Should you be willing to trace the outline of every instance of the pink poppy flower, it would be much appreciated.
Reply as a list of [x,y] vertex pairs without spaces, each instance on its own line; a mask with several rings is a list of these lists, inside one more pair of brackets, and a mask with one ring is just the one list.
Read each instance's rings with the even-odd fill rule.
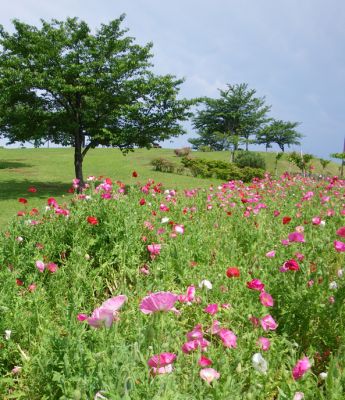
[[339,228],[336,232],[337,235],[343,237],[345,237],[345,227],[340,227],[342,228]]
[[291,260],[286,261],[280,269],[280,272],[286,272],[290,270],[291,271],[298,271],[300,269],[299,265],[295,259],[291,259]]
[[161,311],[172,311],[176,312],[177,310],[173,307],[178,299],[178,296],[170,292],[156,292],[158,293],[153,293],[143,299],[140,305],[140,310],[145,314],[150,314]]
[[[118,295],[120,296],[113,297],[102,303],[100,307],[95,309],[90,317],[87,318],[87,321],[90,326],[97,328],[103,326],[110,328],[114,320],[118,320],[118,311],[122,306],[127,299],[126,295]],[[79,320],[80,316],[79,314],[78,318]]]
[[315,225],[320,225],[321,223],[321,218],[319,217],[313,217],[312,220],[312,224]]
[[345,243],[340,241],[335,240],[334,243],[334,247],[337,252],[344,252],[345,250]]
[[211,334],[218,334],[220,331],[221,330],[220,323],[218,320],[213,320],[212,325],[208,330]]
[[266,307],[272,307],[274,305],[274,301],[271,295],[268,293],[264,291],[262,291],[259,296],[261,304]]
[[202,350],[200,351],[206,350],[210,343],[206,339],[202,338],[200,339],[195,339],[187,342],[183,344],[182,349],[183,352],[185,353],[189,353],[200,348]]
[[267,252],[266,255],[267,258],[274,258],[276,253],[273,249],[272,251]]
[[212,361],[206,357],[202,355],[201,356],[199,360],[198,359],[198,364],[202,367],[206,367],[212,365]]
[[292,371],[293,378],[296,380],[300,379],[311,367],[310,361],[309,361],[308,357],[304,357],[297,362]]
[[200,370],[200,377],[209,384],[214,380],[218,380],[220,378],[220,374],[215,369],[211,368],[204,368]]
[[264,337],[259,337],[257,344],[260,346],[263,351],[265,351],[269,350],[271,344],[269,339]]
[[249,282],[247,282],[247,288],[254,290],[260,291],[264,290],[265,285],[258,279],[254,279]]
[[188,337],[186,338],[190,341],[197,339],[199,339],[203,338],[202,326],[203,325],[199,324],[195,326],[192,331],[188,332],[186,336]]
[[39,270],[42,274],[45,268],[45,264],[40,260],[37,260],[39,261],[35,261],[37,262],[35,263],[38,270]]
[[275,330],[278,326],[278,325],[271,315],[267,315],[262,318],[261,318],[260,322],[262,327],[265,331],[270,330]]
[[187,294],[185,295],[180,295],[178,296],[178,300],[183,303],[190,303],[194,301],[195,299],[195,294],[196,290],[194,285],[192,285],[187,288]]
[[236,342],[237,338],[235,334],[231,331],[227,329],[222,328],[218,333],[218,334],[222,341],[225,346],[231,348],[235,348],[237,347],[237,343]]
[[174,232],[180,234],[184,234],[184,229],[185,229],[183,225],[174,225],[173,230],[174,228]]
[[208,306],[204,308],[204,312],[205,312],[211,315],[215,315],[218,311],[218,304],[209,304]]
[[159,244],[152,243],[152,244],[147,246],[147,248],[151,255],[151,257],[155,257],[155,256],[160,254],[161,249],[161,245]]
[[287,246],[290,244],[289,240],[287,239],[282,239],[281,241],[282,245]]
[[48,263],[46,267],[47,267],[47,268],[51,273],[55,273],[57,271],[58,267],[55,263],[51,262],[49,263]]
[[305,239],[303,233],[295,231],[289,234],[288,237],[289,242],[300,242],[304,243],[305,241]]
[[148,364],[151,368],[151,371],[154,375],[159,374],[164,374],[172,372],[172,364],[175,360],[176,359],[176,355],[172,353],[160,353],[162,354],[155,355],[149,359]]

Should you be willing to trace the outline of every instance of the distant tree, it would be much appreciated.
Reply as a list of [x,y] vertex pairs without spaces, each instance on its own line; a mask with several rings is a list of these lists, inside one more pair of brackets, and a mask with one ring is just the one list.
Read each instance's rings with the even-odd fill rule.
[[137,147],[149,147],[155,142],[185,133],[178,123],[191,117],[189,111],[192,101],[176,99],[182,81],[170,75],[157,76],[150,72],[151,44],[140,46],[134,43],[134,39],[125,35],[126,31],[119,27],[124,19],[123,14],[121,17],[101,26],[93,35],[86,23],[70,17],[65,21],[43,21],[40,28],[28,25],[17,20],[14,21],[14,34],[7,33],[1,26],[0,31],[0,131],[11,143],[18,142],[33,141],[38,145],[48,141],[65,146],[74,146],[75,175],[83,186],[83,161],[87,151],[100,145],[118,147],[124,152]]
[[235,151],[242,139],[245,142],[247,150],[250,142],[250,137],[256,134],[268,120],[267,115],[270,109],[270,106],[265,105],[265,98],[255,97],[256,91],[253,89],[248,89],[248,84],[227,85],[227,90],[219,90],[220,95],[219,99],[203,98],[204,109],[198,111],[193,119],[193,125],[204,142],[203,144],[211,144],[205,142],[206,136],[212,136],[216,139],[219,134],[224,136],[218,136],[220,139],[215,141],[225,149],[225,142],[232,150],[232,160]]
[[345,156],[345,152],[341,153],[334,153],[330,154],[330,157],[340,160],[341,160],[341,165],[340,172],[342,178],[344,173]]
[[284,153],[282,152],[278,152],[275,157],[275,176],[277,176],[278,167],[278,163],[281,158],[283,157]]
[[229,150],[230,148],[230,144],[227,139],[226,137],[218,132],[212,132],[204,131],[199,133],[199,137],[197,138],[193,138],[188,140],[189,143],[192,144],[193,149],[198,150],[202,147],[205,146],[209,146],[212,150],[216,151]]
[[330,162],[330,160],[321,159],[320,157],[319,161],[322,167],[323,172],[327,166]]
[[272,143],[276,143],[284,153],[286,145],[288,148],[292,145],[296,145],[300,144],[300,139],[304,136],[295,130],[296,127],[300,124],[297,122],[292,122],[288,121],[276,120],[272,119],[270,123],[257,133],[257,144],[266,144],[266,149],[270,147]]

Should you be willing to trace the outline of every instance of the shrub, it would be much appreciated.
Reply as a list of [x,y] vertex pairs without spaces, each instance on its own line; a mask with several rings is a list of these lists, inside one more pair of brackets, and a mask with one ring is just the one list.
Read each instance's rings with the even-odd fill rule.
[[241,151],[243,152],[236,153],[235,161],[234,161],[237,166],[241,168],[247,167],[265,169],[266,167],[264,158],[259,154],[258,153],[246,151]]
[[176,156],[180,157],[184,157],[189,155],[191,151],[191,148],[189,147],[185,147],[180,149],[175,149],[174,152]]
[[151,162],[151,165],[153,165],[155,170],[158,171],[163,172],[172,173],[175,171],[176,165],[172,162],[164,158],[160,157],[160,158],[153,159]]
[[209,152],[213,151],[212,147],[208,145],[202,145],[204,146],[199,146],[198,150],[201,152]]

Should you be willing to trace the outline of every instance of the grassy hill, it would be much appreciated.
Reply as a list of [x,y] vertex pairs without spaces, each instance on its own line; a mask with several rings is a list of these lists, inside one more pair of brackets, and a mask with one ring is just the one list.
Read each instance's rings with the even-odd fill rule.
[[[40,149],[0,149],[0,230],[4,230],[4,225],[20,210],[24,209],[22,204],[18,203],[18,197],[24,197],[28,199],[27,209],[35,207],[42,208],[47,198],[53,196],[60,200],[69,197],[68,190],[74,176],[73,157],[73,148],[59,148],[49,149]],[[150,177],[158,182],[163,182],[166,187],[183,188],[207,187],[211,184],[217,184],[222,182],[216,179],[207,180],[184,175],[170,174],[154,171],[150,162],[157,157],[163,157],[180,164],[180,159],[174,153],[173,149],[138,149],[124,157],[118,149],[106,149],[100,148],[89,151],[84,163],[84,175],[107,176],[131,184],[138,180],[144,182]],[[192,152],[191,156],[200,158],[228,161],[230,157],[229,152],[212,152],[206,153]],[[287,161],[287,154],[278,162],[278,174],[285,171],[296,172],[299,171]],[[275,153],[261,153],[265,158],[268,172],[274,173]],[[324,172],[329,175],[339,174],[339,166],[331,162]],[[316,159],[313,163],[315,167],[315,173],[322,173],[322,168]],[[31,193],[27,191],[30,186],[37,187],[37,193]],[[135,180],[131,175],[133,170],[138,171],[139,177]]]

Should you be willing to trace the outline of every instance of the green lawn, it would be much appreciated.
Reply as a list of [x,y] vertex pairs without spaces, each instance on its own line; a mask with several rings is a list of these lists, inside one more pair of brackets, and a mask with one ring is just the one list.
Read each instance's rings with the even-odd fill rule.
[[[18,211],[23,209],[23,205],[17,202],[19,197],[24,197],[28,199],[27,209],[33,207],[42,208],[47,198],[53,196],[59,201],[70,196],[67,191],[74,176],[73,157],[73,148],[58,148],[50,149],[40,149],[0,149],[0,230],[3,230],[6,224]],[[165,187],[184,188],[207,187],[212,183],[216,184],[221,182],[215,179],[209,180],[201,179],[183,175],[169,174],[154,171],[150,163],[153,158],[164,157],[179,164],[180,159],[176,157],[172,149],[138,149],[124,157],[118,149],[100,149],[89,150],[84,163],[84,175],[108,176],[126,183],[131,184],[138,180],[144,182],[150,177],[158,182],[163,182]],[[191,155],[208,159],[229,160],[229,152],[219,152],[201,153],[193,152]],[[278,165],[278,173],[287,170],[293,172],[297,170],[287,161],[285,155]],[[266,159],[267,170],[273,173],[275,153],[262,153]],[[331,163],[325,171],[328,175],[339,174],[338,165]],[[321,168],[318,162],[313,161],[316,173],[321,173]],[[29,186],[34,186],[38,189],[36,193],[28,193]],[[140,176],[136,179],[131,177],[133,169],[137,171]]]

